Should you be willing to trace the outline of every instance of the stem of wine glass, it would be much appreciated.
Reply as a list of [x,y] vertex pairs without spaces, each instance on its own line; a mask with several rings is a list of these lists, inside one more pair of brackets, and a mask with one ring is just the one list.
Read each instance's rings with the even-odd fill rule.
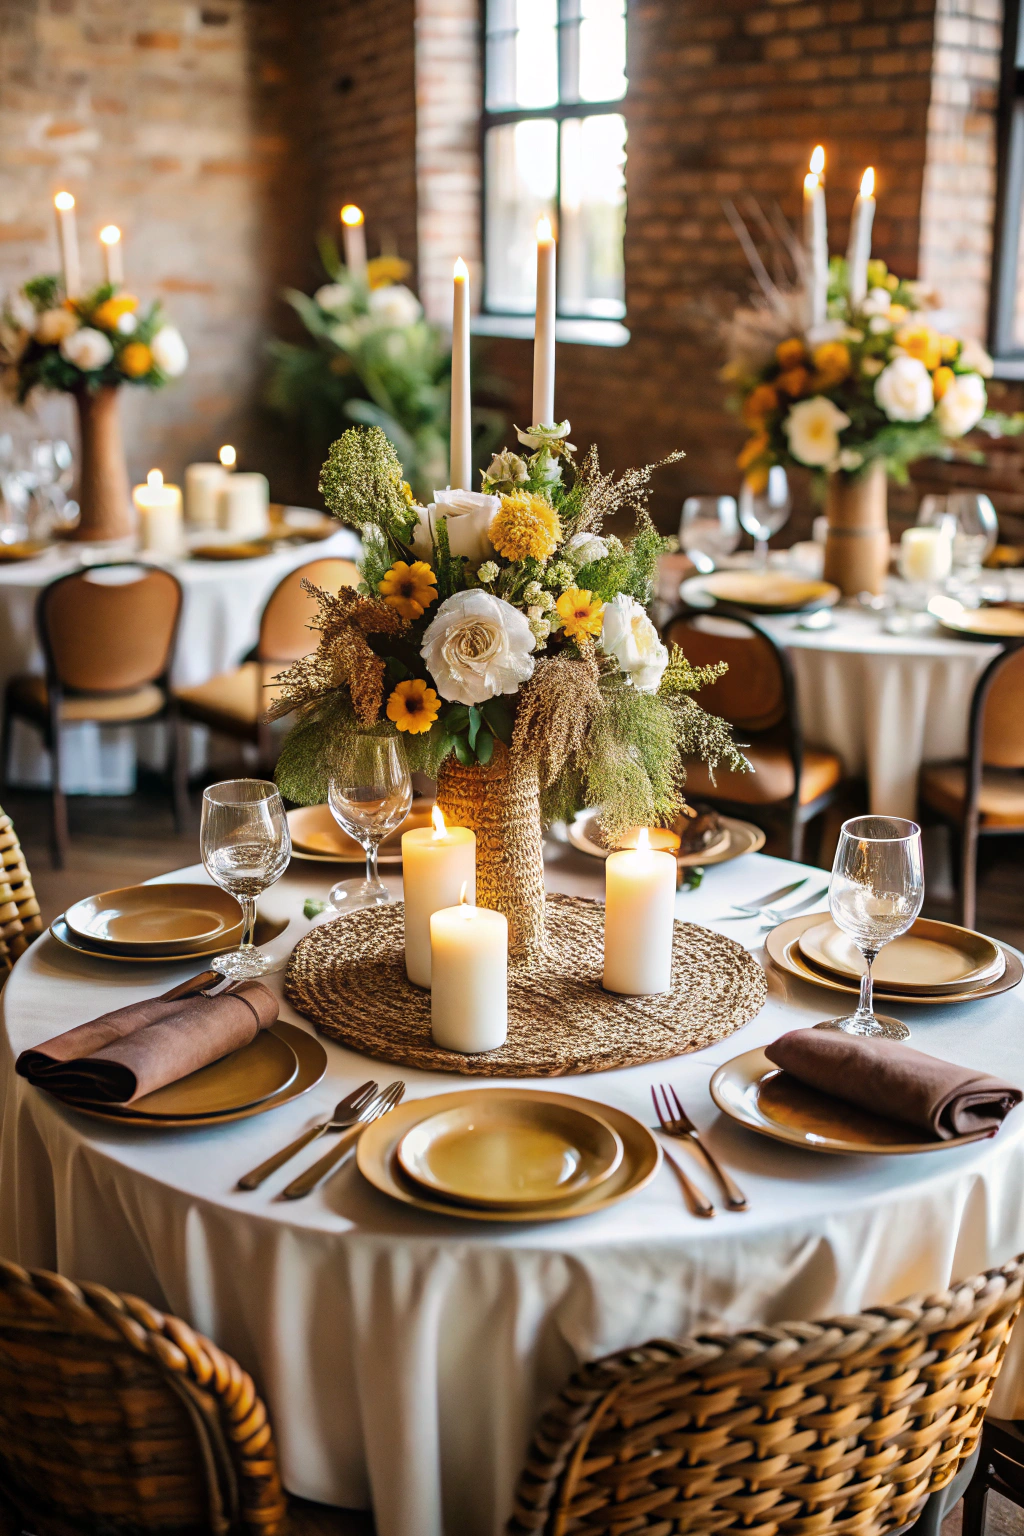
[[858,1022],[869,1023],[873,1020],[873,978],[872,967],[878,953],[877,949],[865,949],[858,945],[865,962],[866,969],[861,978],[859,999],[857,1009],[854,1017]]
[[243,916],[243,929],[240,947],[242,950],[253,948],[257,898],[250,896],[239,896],[238,899],[242,908]]
[[381,884],[378,872],[378,862],[379,840],[365,844],[366,860],[366,881],[372,885],[377,885]]
[[769,536],[759,535],[755,537],[755,566],[760,569],[767,567],[768,560],[769,540]]

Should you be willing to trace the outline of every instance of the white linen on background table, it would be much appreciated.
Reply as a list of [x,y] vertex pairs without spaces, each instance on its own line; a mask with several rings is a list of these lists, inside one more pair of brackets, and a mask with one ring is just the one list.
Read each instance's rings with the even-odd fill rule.
[[[367,1078],[405,1077],[410,1098],[497,1082],[397,1069],[328,1043],[328,1075],[312,1093],[269,1115],[216,1128],[156,1134],[104,1125],[61,1108],[13,1074],[16,1053],[102,1011],[164,989],[190,970],[92,962],[61,948],[47,935],[24,954],[1,996],[0,1254],[139,1294],[185,1318],[241,1360],[269,1402],[288,1490],[317,1501],[373,1509],[380,1536],[499,1536],[533,1425],[544,1403],[579,1362],[653,1337],[848,1312],[946,1285],[1024,1250],[1024,1111],[1015,1112],[996,1139],[945,1153],[877,1159],[815,1156],[748,1133],[717,1115],[706,1087],[717,1064],[842,1007],[842,998],[770,972],[770,1000],[758,1019],[714,1047],[664,1064],[528,1084],[610,1102],[650,1122],[650,1084],[668,1078],[749,1196],[750,1212],[702,1222],[690,1216],[667,1166],[648,1188],[604,1213],[564,1223],[504,1227],[437,1218],[396,1204],[366,1185],[351,1164],[307,1200],[286,1204],[273,1197],[320,1150],[312,1148],[252,1195],[233,1191],[235,1180]],[[970,1006],[904,1010],[917,1047],[1024,1081],[1019,995],[1013,993]],[[792,863],[751,855],[708,870],[701,889],[679,895],[677,913],[759,946],[755,923],[719,921],[731,901],[760,896],[796,877]],[[327,889],[316,866],[296,864],[262,903],[292,919],[275,944],[283,959],[306,926],[301,901]],[[550,888],[599,896],[602,868],[569,848],[550,850]],[[1011,1355],[995,1400],[999,1413],[1024,1413],[1024,1370]]]

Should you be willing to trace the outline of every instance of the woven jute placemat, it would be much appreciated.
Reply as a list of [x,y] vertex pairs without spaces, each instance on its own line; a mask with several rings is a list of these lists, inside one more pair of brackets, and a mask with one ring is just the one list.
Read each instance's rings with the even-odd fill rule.
[[698,1050],[733,1033],[757,1014],[767,999],[766,975],[750,954],[734,941],[694,924],[675,923],[672,992],[652,997],[621,997],[602,990],[604,905],[557,894],[546,901],[546,957],[527,968],[510,967],[508,995],[509,1030],[505,1045],[494,1051],[469,1056],[437,1048],[430,1033],[430,994],[409,984],[404,970],[404,910],[401,903],[351,914],[312,930],[295,948],[285,976],[285,997],[326,1036],[371,1057],[412,1068],[477,1076],[551,1077],[633,1066]]

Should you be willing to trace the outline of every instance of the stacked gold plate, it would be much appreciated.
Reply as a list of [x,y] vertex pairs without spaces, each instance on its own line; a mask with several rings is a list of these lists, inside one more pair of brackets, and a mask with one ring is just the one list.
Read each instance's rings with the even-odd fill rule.
[[767,614],[811,611],[817,608],[835,606],[842,594],[832,583],[775,572],[722,571],[699,579],[703,592],[716,602]]
[[[366,854],[362,846],[344,832],[335,820],[327,804],[292,809],[287,815],[292,842],[292,857],[303,861],[332,863],[365,863]],[[401,826],[382,840],[378,857],[379,865],[401,865],[401,839],[404,832],[417,828],[430,826],[433,801],[429,799],[417,799]]]
[[[679,834],[659,828],[650,830],[651,846],[665,848],[676,853],[677,864],[683,867],[700,867],[727,862],[744,854],[758,851],[765,843],[765,833],[753,824],[719,814],[721,830],[706,848],[679,853]],[[568,827],[569,841],[580,851],[605,860],[614,849],[609,844],[601,825],[601,806],[582,811]],[[615,848],[635,846],[635,839],[626,836],[616,841]]]
[[[79,953],[116,961],[171,964],[203,960],[239,946],[242,930],[241,911],[235,899],[219,887],[198,883],[143,884],[100,893],[74,904],[50,924],[50,932],[62,945]],[[282,932],[287,923],[257,917],[256,943],[265,943]]]

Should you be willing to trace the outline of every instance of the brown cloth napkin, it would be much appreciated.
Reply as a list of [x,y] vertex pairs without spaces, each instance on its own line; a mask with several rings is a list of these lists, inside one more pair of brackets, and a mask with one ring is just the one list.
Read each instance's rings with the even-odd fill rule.
[[945,1139],[986,1129],[995,1133],[1010,1110],[1022,1101],[1022,1091],[997,1078],[924,1054],[900,1043],[881,1038],[854,1036],[838,1031],[803,1028],[785,1034],[766,1048],[767,1058],[806,1085],[884,1117],[903,1122]]
[[279,1009],[277,997],[263,984],[252,980],[236,982],[215,997],[206,993],[223,979],[215,972],[206,972],[158,997],[131,1004],[72,1029],[19,1056],[15,1070],[33,1084],[61,1097],[102,1103],[126,1105],[217,1060],[252,1041],[260,1030],[276,1022]]

